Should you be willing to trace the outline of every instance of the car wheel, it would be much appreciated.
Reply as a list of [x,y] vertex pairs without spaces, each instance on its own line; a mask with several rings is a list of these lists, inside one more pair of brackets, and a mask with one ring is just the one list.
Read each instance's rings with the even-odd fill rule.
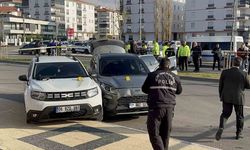
[[95,120],[100,121],[102,121],[104,118],[103,109],[101,109],[101,111],[95,118]]
[[29,117],[27,113],[26,118],[26,123],[28,124],[32,123],[32,121],[30,117]]
[[90,54],[89,50],[87,49],[84,50],[85,54]]
[[74,53],[76,53],[75,49],[72,49],[72,53],[76,54]]

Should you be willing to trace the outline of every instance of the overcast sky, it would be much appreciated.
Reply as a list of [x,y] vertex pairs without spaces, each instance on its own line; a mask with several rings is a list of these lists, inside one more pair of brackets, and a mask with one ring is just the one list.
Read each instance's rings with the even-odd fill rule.
[[119,0],[85,0],[88,1],[92,3],[96,3],[95,4],[104,6],[109,7],[110,7],[114,8],[119,6]]

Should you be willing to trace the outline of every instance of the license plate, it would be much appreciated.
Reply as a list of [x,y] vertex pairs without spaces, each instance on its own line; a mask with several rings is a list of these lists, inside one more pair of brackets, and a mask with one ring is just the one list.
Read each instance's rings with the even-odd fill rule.
[[147,107],[147,103],[129,103],[129,108],[136,108]]
[[56,113],[60,113],[71,112],[76,112],[80,111],[80,105],[76,105],[74,106],[64,106],[56,107]]

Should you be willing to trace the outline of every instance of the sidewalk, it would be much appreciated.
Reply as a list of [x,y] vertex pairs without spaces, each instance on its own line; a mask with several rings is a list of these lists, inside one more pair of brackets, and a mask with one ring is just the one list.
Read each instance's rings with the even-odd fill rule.
[[[147,133],[145,132],[120,126],[93,121],[77,121],[75,122],[66,122],[61,124],[53,125],[29,125],[25,128],[12,128],[0,129],[0,149],[7,150],[14,150],[18,149],[23,150],[37,150],[41,149],[70,150],[68,149],[90,150],[94,149],[99,150],[152,150],[151,144],[150,144]],[[186,142],[174,139],[170,139],[170,149],[173,150],[171,147],[181,147],[180,150],[216,150],[214,148]]]

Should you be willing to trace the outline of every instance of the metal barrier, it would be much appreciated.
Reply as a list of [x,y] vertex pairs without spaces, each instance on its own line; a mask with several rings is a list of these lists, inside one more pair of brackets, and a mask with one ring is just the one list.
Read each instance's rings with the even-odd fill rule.
[[244,52],[246,51],[235,52],[231,51],[223,51],[224,56],[223,59],[224,64],[223,67],[224,69],[228,69],[232,67],[233,65],[233,60],[236,56],[237,58],[239,54],[245,55],[241,67],[241,69],[248,72],[249,68],[249,56],[250,52],[248,51]]

